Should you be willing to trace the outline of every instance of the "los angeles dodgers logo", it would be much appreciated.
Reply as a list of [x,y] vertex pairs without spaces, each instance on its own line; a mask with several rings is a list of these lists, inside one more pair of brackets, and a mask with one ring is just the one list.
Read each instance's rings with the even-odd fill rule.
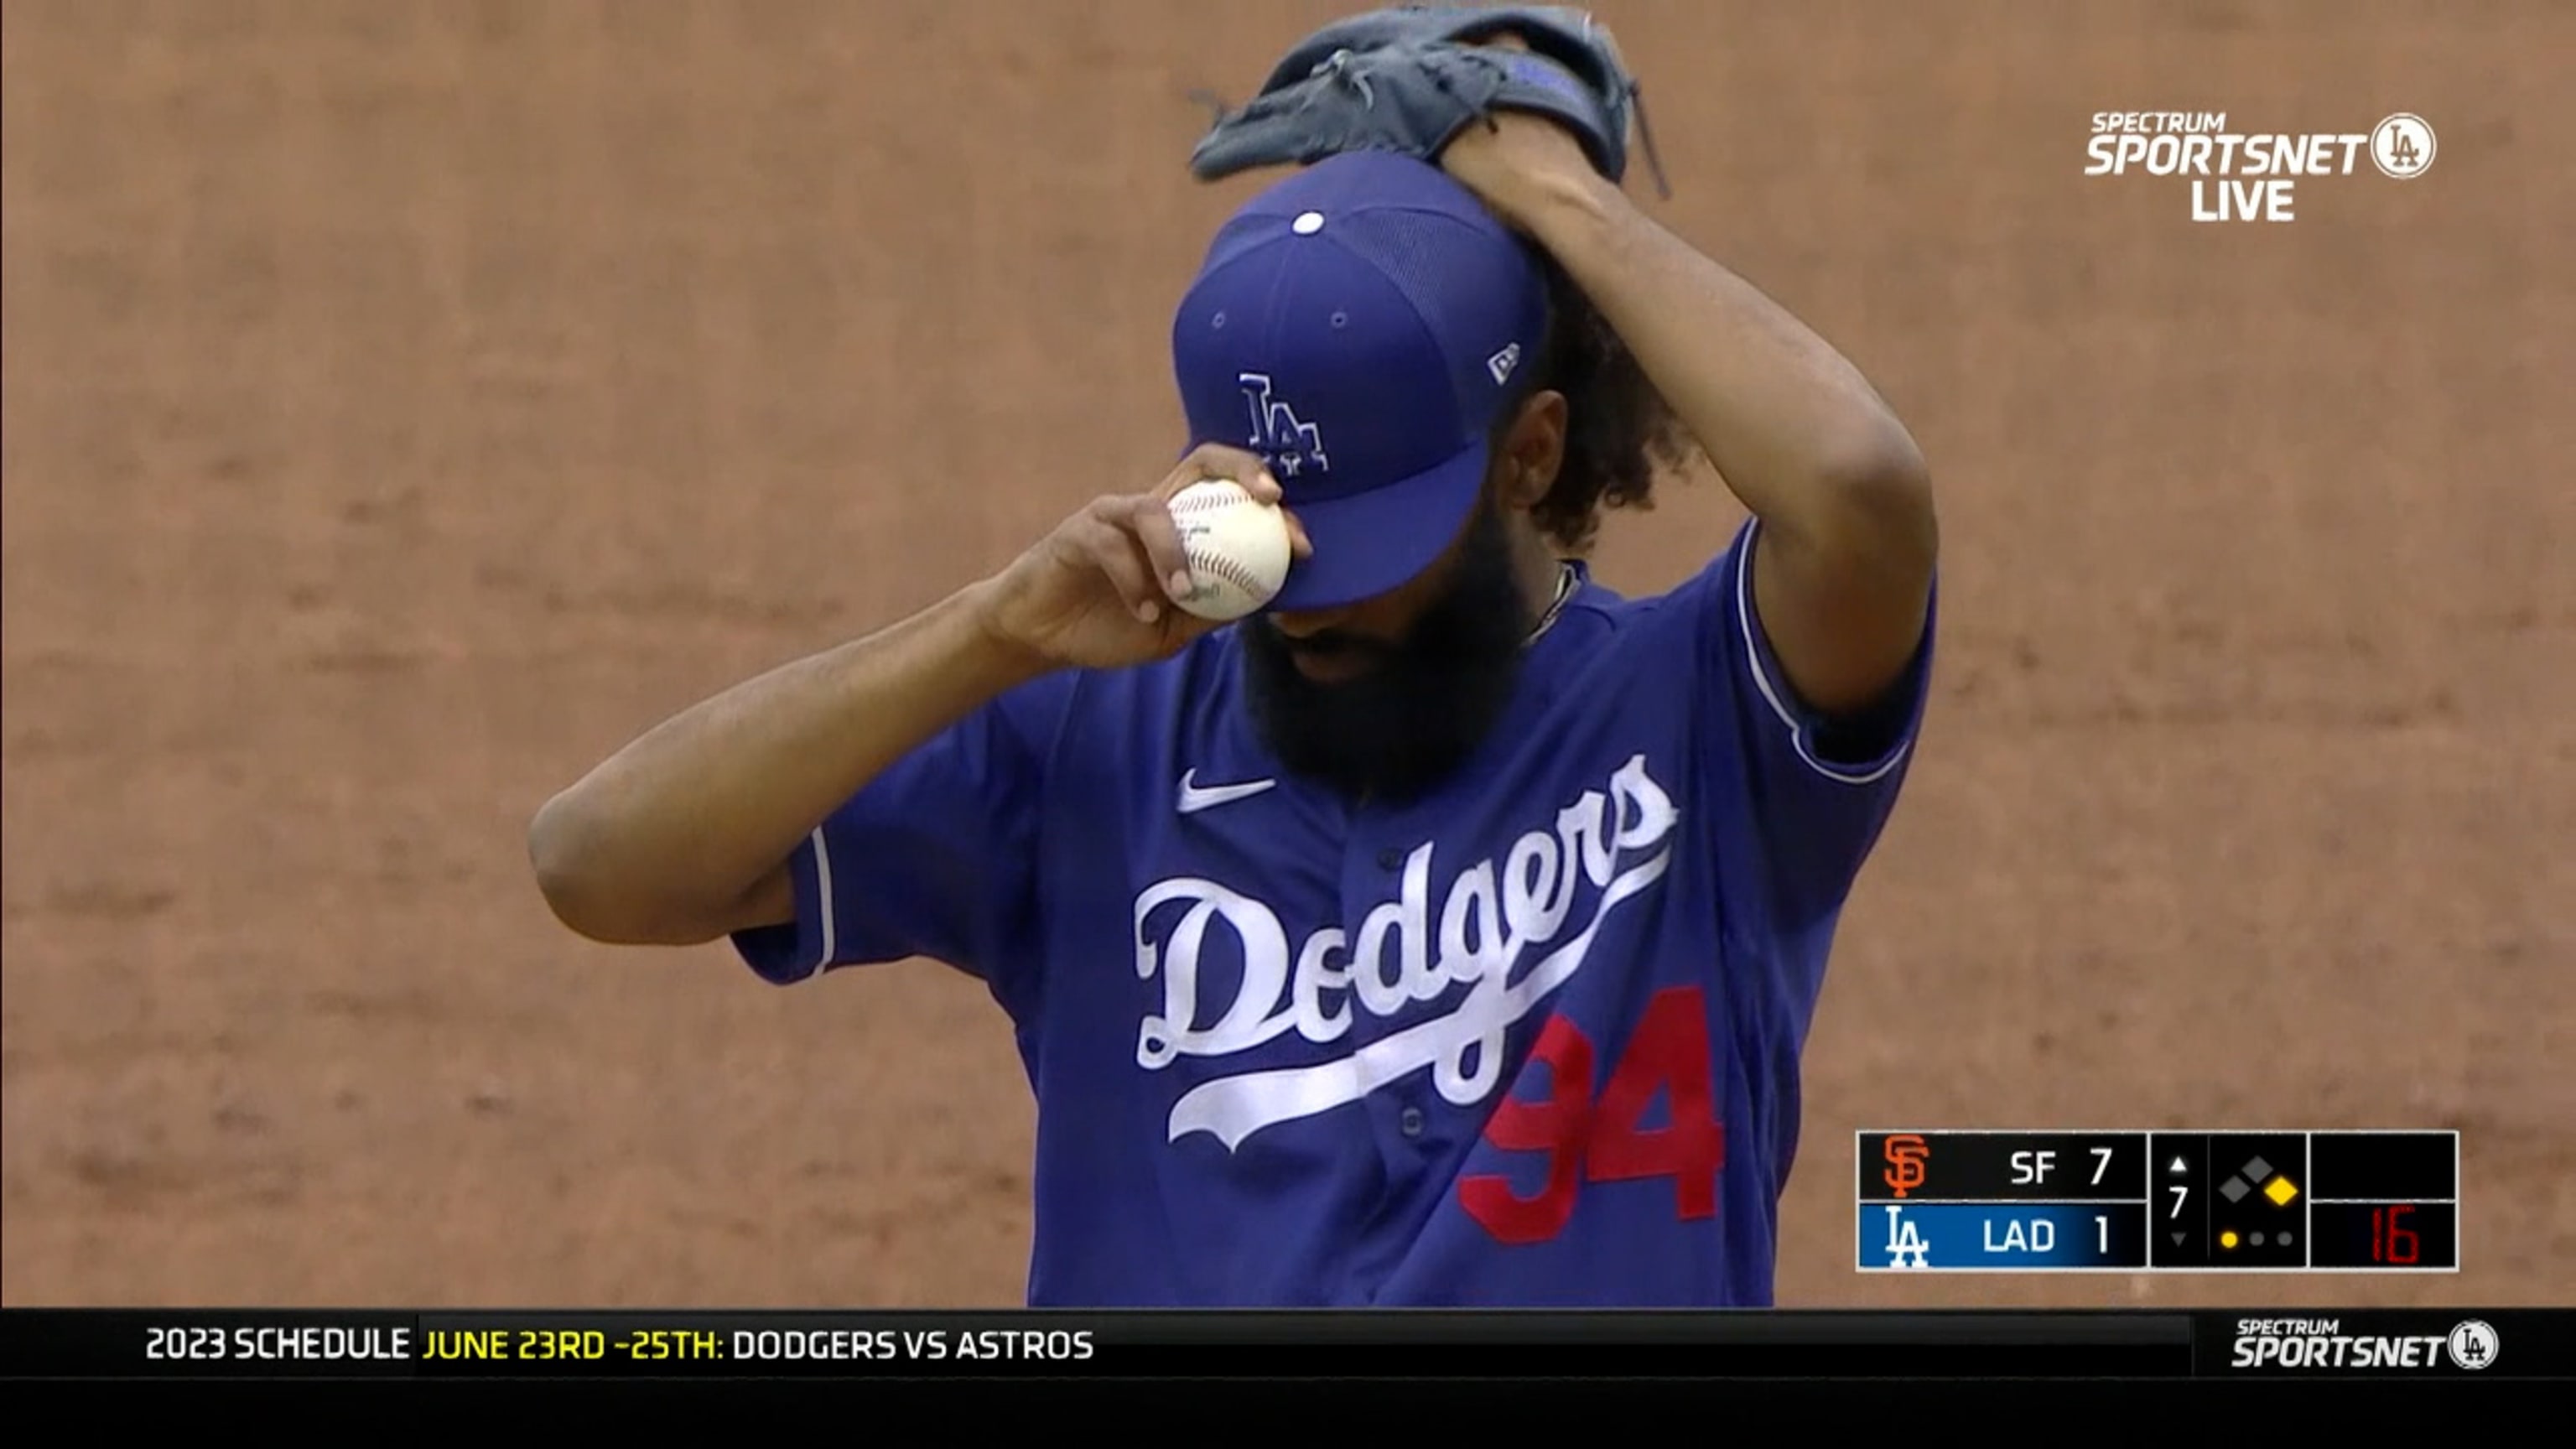
[[1310,467],[1320,473],[1331,468],[1318,425],[1302,421],[1287,403],[1273,396],[1273,379],[1266,374],[1244,373],[1239,376],[1251,417],[1250,447],[1281,477],[1294,477]]
[[[1162,981],[1162,1010],[1142,1019],[1136,1061],[1152,1071],[1184,1057],[1225,1058],[1252,1051],[1293,1031],[1309,1043],[1329,1046],[1352,1030],[1355,1009],[1385,1022],[1427,1007],[1464,986],[1464,998],[1346,1054],[1303,1066],[1254,1069],[1201,1082],[1179,1098],[1168,1117],[1169,1140],[1204,1131],[1232,1150],[1264,1127],[1329,1111],[1428,1067],[1443,1098],[1462,1107],[1482,1101],[1503,1081],[1505,1033],[1579,972],[1611,910],[1660,881],[1670,863],[1679,812],[1638,755],[1559,812],[1553,824],[1521,834],[1501,857],[1476,861],[1455,872],[1435,915],[1430,897],[1433,846],[1427,842],[1410,853],[1398,897],[1369,911],[1352,939],[1338,924],[1315,929],[1295,950],[1276,912],[1268,904],[1205,878],[1165,879],[1137,895],[1133,913],[1138,976]],[[1204,1026],[1200,956],[1213,927],[1228,931],[1240,951],[1241,971],[1232,999]],[[1595,895],[1578,924],[1577,904],[1587,885]]]

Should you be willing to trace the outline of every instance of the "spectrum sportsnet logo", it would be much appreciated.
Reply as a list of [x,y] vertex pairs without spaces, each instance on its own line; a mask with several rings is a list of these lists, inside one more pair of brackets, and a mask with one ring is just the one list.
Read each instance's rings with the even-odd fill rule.
[[2425,174],[2439,146],[2431,125],[2418,115],[2400,112],[2383,118],[2367,133],[2248,133],[2229,130],[2227,112],[2147,112],[2095,113],[2085,176],[2145,175],[2188,179],[2193,222],[2288,222],[2294,220],[2295,182],[2302,177],[2345,177],[2362,174],[2365,165],[2390,179],[2409,180]]
[[2241,1319],[2229,1363],[2238,1370],[2439,1370],[2445,1366],[2464,1371],[2481,1371],[2494,1363],[2500,1352],[2500,1340],[2493,1327],[2481,1320],[2464,1320],[2445,1334],[2364,1334],[2344,1332],[2342,1319]]

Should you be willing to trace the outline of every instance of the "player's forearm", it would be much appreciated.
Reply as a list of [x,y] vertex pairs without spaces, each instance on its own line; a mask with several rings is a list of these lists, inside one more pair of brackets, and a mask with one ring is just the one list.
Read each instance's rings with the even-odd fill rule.
[[1655,223],[1606,182],[1590,176],[1546,179],[1516,211],[1618,332],[1732,489],[1775,540],[1832,543],[1866,552],[1918,545],[1929,536],[1930,500],[1925,463],[1907,430],[1858,370],[1831,345],[1760,291]]
[[597,940],[686,945],[739,928],[744,901],[826,816],[888,766],[982,704],[1038,672],[1027,656],[1000,645],[983,625],[977,590],[969,590],[877,634],[778,668],[693,707],[642,736],[547,804],[530,826],[530,852],[543,892],[564,923]]

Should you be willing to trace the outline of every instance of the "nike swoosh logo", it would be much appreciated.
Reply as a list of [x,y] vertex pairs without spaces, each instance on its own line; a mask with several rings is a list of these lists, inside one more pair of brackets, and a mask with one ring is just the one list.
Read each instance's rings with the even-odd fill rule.
[[1184,774],[1179,784],[1178,812],[1186,815],[1260,794],[1275,787],[1276,779],[1263,779],[1233,784],[1201,787],[1195,783],[1195,768]]

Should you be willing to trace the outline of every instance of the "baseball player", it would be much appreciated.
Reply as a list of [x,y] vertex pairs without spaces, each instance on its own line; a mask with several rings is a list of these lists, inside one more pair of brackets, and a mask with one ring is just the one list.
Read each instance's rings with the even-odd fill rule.
[[[1778,306],[1634,207],[1577,129],[1534,108],[1495,108],[1420,154],[1355,147],[1292,169],[1225,224],[1172,319],[1173,362],[1192,447],[1164,479],[1087,504],[1003,570],[898,623],[732,688],[653,729],[543,808],[530,833],[541,888],[572,930],[613,943],[730,943],[760,978],[785,986],[858,964],[931,957],[979,977],[1014,1024],[1038,1108],[1029,1302],[1037,1306],[1769,1306],[1780,1195],[1799,1143],[1799,1064],[1839,912],[1897,797],[1927,692],[1937,533],[1924,460],[1899,421],[1848,361]],[[1579,558],[1605,507],[1644,502],[1665,445],[1700,447],[1753,517],[1687,582],[1661,597],[1624,598]],[[1202,479],[1232,479],[1295,520],[1294,565],[1265,612],[1220,626],[1177,609],[1190,574],[1164,499]]]

